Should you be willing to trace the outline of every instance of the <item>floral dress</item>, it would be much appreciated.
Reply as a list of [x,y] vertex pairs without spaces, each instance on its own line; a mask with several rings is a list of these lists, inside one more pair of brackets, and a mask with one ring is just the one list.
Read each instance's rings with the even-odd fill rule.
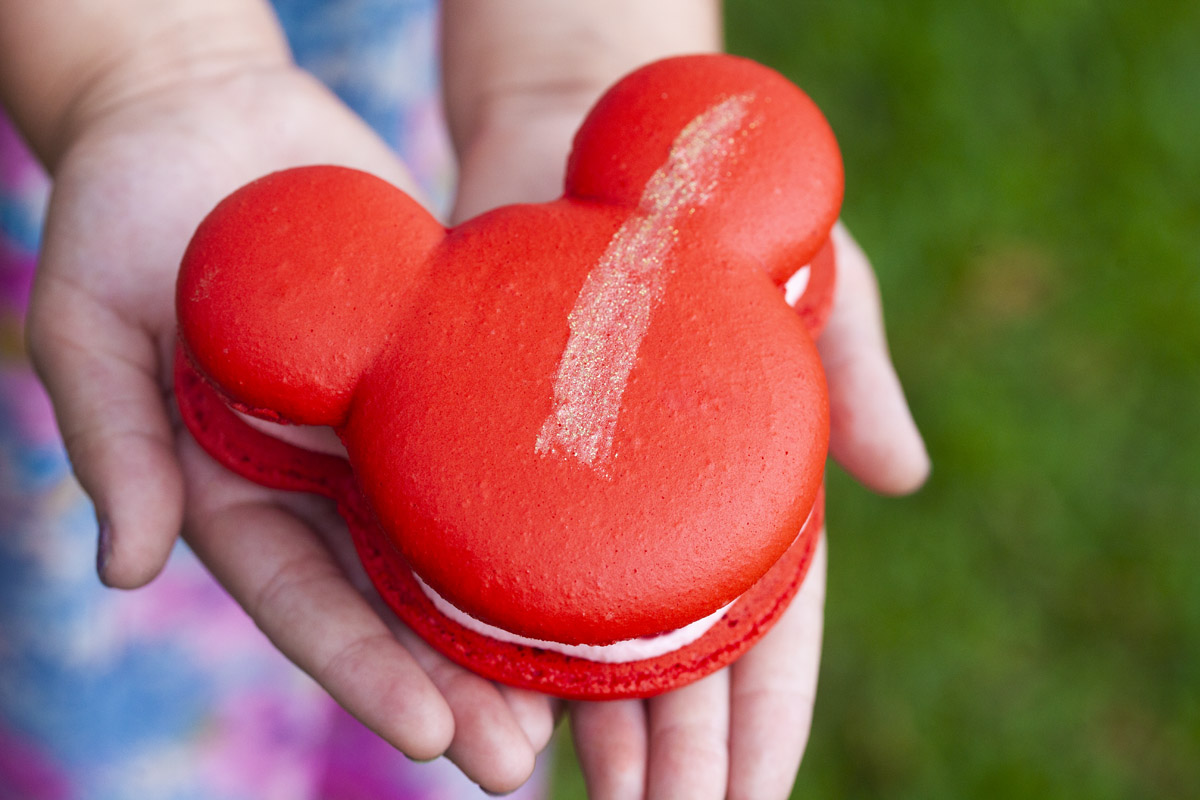
[[[0,800],[357,800],[479,797],[481,793],[449,763],[412,764],[337,707],[312,681],[280,656],[182,544],[161,576],[148,587],[131,593],[105,589],[95,576],[96,521],[90,503],[72,478],[48,400],[25,360],[21,334],[49,183],[11,127],[0,117]],[[432,197],[447,200],[451,165],[436,88],[436,5],[425,0],[280,0],[275,4],[299,62],[322,78],[398,150]],[[541,773],[515,797],[541,796]]]

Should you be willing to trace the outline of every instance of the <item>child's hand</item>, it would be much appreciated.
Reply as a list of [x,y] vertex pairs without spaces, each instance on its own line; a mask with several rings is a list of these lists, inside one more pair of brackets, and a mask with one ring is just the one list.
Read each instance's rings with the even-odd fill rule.
[[378,601],[347,549],[347,532],[328,506],[263,490],[220,469],[181,431],[171,405],[171,369],[175,340],[174,285],[180,257],[198,221],[227,193],[264,173],[303,163],[337,163],[368,170],[411,190],[413,184],[391,151],[325,89],[289,64],[283,46],[251,56],[221,48],[176,72],[168,67],[139,84],[102,82],[103,91],[83,94],[65,140],[33,142],[53,167],[54,185],[41,263],[29,314],[29,341],[34,360],[52,395],[73,466],[97,507],[102,534],[100,574],[109,585],[128,588],[143,585],[161,569],[181,528],[193,549],[281,651],[320,682],[337,701],[411,758],[431,758],[446,752],[473,779],[492,791],[510,791],[529,776],[535,753],[549,741],[554,718],[548,698],[500,688],[448,662],[399,626]]
[[[571,706],[572,730],[591,796],[597,800],[685,797],[769,800],[788,797],[808,739],[817,684],[825,591],[826,551],[824,536],[808,575],[785,615],[755,647],[730,667],[699,682],[646,702],[580,703]],[[834,310],[819,343],[829,382],[832,417],[831,451],[840,463],[866,486],[889,495],[913,491],[924,481],[930,465],[887,353],[877,287],[868,261],[841,226],[834,230],[839,272]]]

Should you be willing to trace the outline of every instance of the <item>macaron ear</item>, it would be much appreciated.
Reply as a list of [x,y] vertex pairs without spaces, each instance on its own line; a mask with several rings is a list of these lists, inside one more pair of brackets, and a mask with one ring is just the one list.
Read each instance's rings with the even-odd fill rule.
[[332,166],[314,166],[274,173],[248,184],[222,201],[199,226],[184,256],[177,285],[176,305],[184,348],[195,364],[238,409],[269,419],[305,424],[337,425],[344,421],[356,384],[384,343],[430,253],[445,237],[445,229],[417,203],[394,186],[365,172]]
[[[632,72],[603,96],[578,131],[567,168],[566,189],[568,196],[634,206],[644,205],[651,177],[670,160],[682,166],[675,174],[704,184],[693,188],[697,208],[723,243],[757,259],[777,283],[782,283],[802,265],[810,263],[824,244],[837,217],[843,193],[842,163],[833,133],[815,104],[786,78],[755,62],[725,54],[669,58]],[[709,181],[705,171],[717,171],[717,181]]]

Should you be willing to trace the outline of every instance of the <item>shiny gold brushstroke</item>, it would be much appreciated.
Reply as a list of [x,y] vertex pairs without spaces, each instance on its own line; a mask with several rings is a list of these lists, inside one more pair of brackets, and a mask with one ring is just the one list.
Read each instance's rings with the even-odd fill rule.
[[554,404],[537,437],[536,450],[540,455],[554,451],[569,454],[606,477],[621,400],[654,309],[661,299],[670,270],[669,254],[677,234],[677,219],[705,204],[712,196],[729,160],[735,155],[738,133],[746,119],[752,93],[729,97],[693,118],[673,141],[666,161],[648,180],[636,210],[613,237],[597,265],[589,272],[569,317],[570,336],[559,363],[554,386]]

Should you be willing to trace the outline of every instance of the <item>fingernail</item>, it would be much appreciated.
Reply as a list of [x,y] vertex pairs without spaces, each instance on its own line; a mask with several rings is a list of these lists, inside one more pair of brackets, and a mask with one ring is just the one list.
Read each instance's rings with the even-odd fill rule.
[[499,793],[495,793],[490,791],[486,789],[482,789],[484,794],[490,797],[505,797],[513,794],[517,790],[512,790],[507,792]]
[[111,526],[107,519],[102,516],[97,516],[98,530],[98,538],[96,560],[96,569],[98,574],[103,577],[105,569],[110,557],[112,548],[111,533]]

